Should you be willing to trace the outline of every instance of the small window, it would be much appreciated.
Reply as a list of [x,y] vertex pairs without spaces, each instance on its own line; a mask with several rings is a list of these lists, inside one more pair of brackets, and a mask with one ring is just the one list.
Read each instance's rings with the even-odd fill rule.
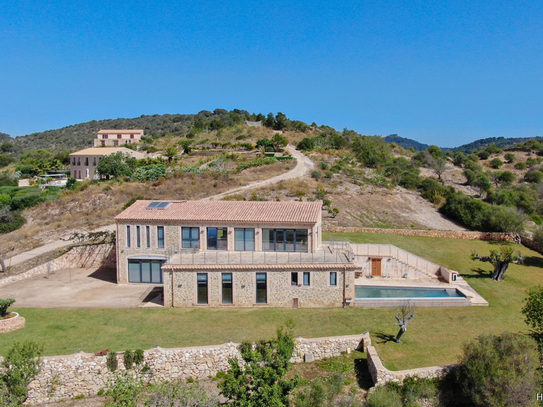
[[117,134],[117,139],[121,139],[122,137],[122,135],[121,134]]
[[130,134],[130,138],[133,139],[134,139],[134,134]]
[[81,161],[79,156],[77,159],[77,165],[80,166],[81,165]]
[[85,166],[88,166],[89,164],[89,157],[85,157]]
[[108,134],[104,134],[103,137],[104,139],[108,139]]
[[303,285],[306,286],[310,286],[310,272],[304,272],[303,275]]
[[330,286],[337,286],[337,272],[330,272]]
[[74,156],[72,159],[72,165],[75,165],[76,163],[76,159]]
[[197,276],[197,303],[200,304],[208,304],[208,288],[207,273],[198,273]]
[[93,162],[93,166],[96,166],[97,164],[97,159],[98,158],[94,157]]
[[292,272],[291,275],[291,285],[293,286],[297,286],[298,284],[298,272]]
[[157,247],[160,248],[164,248],[164,243],[165,245],[164,238],[164,227],[162,226],[157,226]]
[[136,226],[136,244],[139,249],[141,246],[141,239],[140,226]]
[[151,239],[150,236],[150,226],[146,226],[146,242],[147,248],[150,248]]
[[128,248],[131,247],[131,233],[130,226],[126,226],[126,245]]

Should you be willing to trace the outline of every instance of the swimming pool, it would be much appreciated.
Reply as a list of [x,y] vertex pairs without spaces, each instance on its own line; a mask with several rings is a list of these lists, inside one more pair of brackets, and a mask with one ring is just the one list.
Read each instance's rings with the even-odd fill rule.
[[355,299],[426,299],[452,299],[457,298],[466,299],[465,295],[455,288],[437,288],[415,287],[399,287],[377,286],[363,286],[357,285],[355,288]]

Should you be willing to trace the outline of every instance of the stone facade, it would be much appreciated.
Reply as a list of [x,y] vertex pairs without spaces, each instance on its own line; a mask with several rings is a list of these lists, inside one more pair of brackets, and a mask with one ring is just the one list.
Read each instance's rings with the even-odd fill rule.
[[[164,271],[164,290],[165,306],[198,306],[197,295],[197,273],[207,273],[208,295],[208,303],[203,306],[232,306],[232,304],[222,304],[221,279],[223,273],[232,273],[233,303],[237,306],[251,307],[258,306],[291,307],[338,307],[343,305],[344,299],[343,286],[344,270],[331,265],[326,270],[310,269],[266,269],[268,268],[245,270],[234,270],[230,269],[216,270]],[[262,273],[266,273],[267,281],[267,304],[256,304],[256,273]],[[354,298],[354,274],[350,268],[346,274],[346,297]],[[291,285],[291,273],[298,273],[298,285]],[[309,273],[310,285],[303,285],[303,272]],[[330,285],[330,272],[336,273],[336,285]],[[173,288],[173,303],[169,301],[172,297]]]
[[13,314],[17,314],[15,316],[8,319],[4,319],[0,320],[0,333],[10,332],[24,327],[25,325],[25,318],[21,317],[18,313],[13,312]]
[[[75,397],[80,395],[85,396],[95,395],[98,391],[106,386],[108,381],[112,376],[106,366],[106,357],[83,353],[78,353],[73,355],[50,357],[43,358],[43,367],[41,372],[38,376],[29,386],[28,404],[33,404],[56,401]],[[145,362],[151,369],[152,374],[149,378],[149,382],[158,382],[178,379],[183,380],[190,378],[197,380],[214,376],[220,371],[226,371],[229,367],[228,358],[239,357],[238,344],[227,343],[222,345],[171,349],[156,348],[144,352]],[[361,348],[370,341],[368,333],[361,335],[356,335],[314,339],[296,338],[296,347],[293,355],[292,362],[302,362],[305,356],[311,354],[314,360],[319,360],[325,357],[338,356],[342,353]],[[119,369],[123,369],[122,353],[118,357]]]
[[101,245],[93,245],[73,247],[65,254],[49,262],[40,265],[23,273],[7,277],[0,279],[0,287],[10,284],[14,282],[24,280],[35,276],[42,275],[66,268],[93,268],[102,267],[111,268],[115,267],[116,262],[115,257],[115,245],[111,244],[105,244]]

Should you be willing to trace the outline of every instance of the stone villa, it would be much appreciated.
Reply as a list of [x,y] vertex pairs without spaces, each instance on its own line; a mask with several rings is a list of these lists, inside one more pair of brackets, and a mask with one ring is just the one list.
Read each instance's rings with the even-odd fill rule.
[[[391,245],[350,244],[346,242],[323,242],[322,237],[322,202],[184,201],[150,201],[142,200],[135,203],[115,217],[117,228],[117,282],[121,284],[136,283],[163,285],[164,306],[224,306],[329,307],[348,306],[357,301],[355,288],[373,281],[391,278],[400,283],[423,281],[444,285],[455,281],[456,273]],[[467,300],[460,305],[470,305]]]
[[74,178],[81,180],[94,179],[98,179],[97,168],[99,162],[102,157],[119,152],[140,159],[145,157],[145,154],[123,147],[92,147],[69,154],[70,160],[70,175]]

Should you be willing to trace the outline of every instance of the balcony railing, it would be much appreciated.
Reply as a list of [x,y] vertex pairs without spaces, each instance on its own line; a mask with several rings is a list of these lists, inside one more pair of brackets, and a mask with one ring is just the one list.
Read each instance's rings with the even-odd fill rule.
[[311,264],[349,264],[353,263],[352,249],[344,245],[334,246],[329,246],[323,243],[323,248],[313,252],[279,252],[247,251],[223,251],[219,250],[205,251],[200,251],[197,249],[181,249],[177,246],[171,246],[166,251],[169,264],[180,265],[222,265],[226,264],[237,265],[252,264],[250,265]]

